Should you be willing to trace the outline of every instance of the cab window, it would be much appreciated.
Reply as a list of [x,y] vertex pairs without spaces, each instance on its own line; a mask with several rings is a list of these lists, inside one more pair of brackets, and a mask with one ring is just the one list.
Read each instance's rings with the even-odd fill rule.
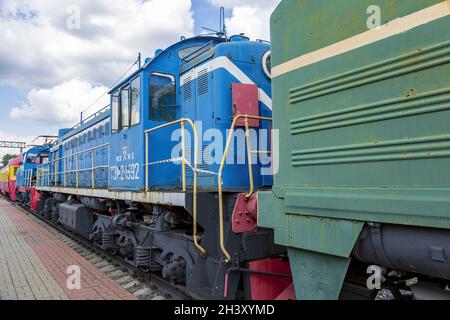
[[140,123],[140,112],[141,104],[140,100],[141,94],[141,78],[138,76],[125,86],[118,91],[112,94],[111,98],[112,126],[112,132],[116,132],[129,127],[136,125]]
[[140,123],[140,90],[141,88],[140,77],[136,77],[131,83],[130,97],[131,113],[131,126],[135,125]]
[[120,125],[119,120],[120,122],[119,109],[119,97],[118,93],[114,93],[112,96],[111,104],[112,120],[112,131],[115,132],[119,131],[120,129]]
[[37,155],[38,154],[28,154],[26,158],[26,163],[29,164],[37,164],[35,163]]
[[121,89],[120,98],[121,118],[121,128],[128,128],[130,125],[130,113],[129,96],[130,86],[127,86]]
[[172,121],[176,119],[176,89],[174,76],[160,73],[151,73],[149,79],[149,119],[155,121]]

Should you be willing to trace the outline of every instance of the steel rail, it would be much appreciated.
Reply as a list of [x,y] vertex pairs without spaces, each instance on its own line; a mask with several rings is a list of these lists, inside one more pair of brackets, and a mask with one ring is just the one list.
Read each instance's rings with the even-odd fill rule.
[[47,220],[35,213],[25,206],[19,203],[10,201],[10,200],[2,195],[1,196],[14,206],[21,209],[26,214],[40,221],[82,245],[83,247],[96,253],[103,257],[104,259],[116,264],[132,273],[136,273],[148,283],[146,284],[155,285],[160,290],[171,295],[173,297],[179,300],[185,300],[200,299],[205,298],[192,294],[185,293],[185,286],[181,285],[176,286],[154,273],[145,272],[129,263],[125,260],[116,255],[110,253],[100,247],[94,245],[90,241],[63,228],[62,226]]

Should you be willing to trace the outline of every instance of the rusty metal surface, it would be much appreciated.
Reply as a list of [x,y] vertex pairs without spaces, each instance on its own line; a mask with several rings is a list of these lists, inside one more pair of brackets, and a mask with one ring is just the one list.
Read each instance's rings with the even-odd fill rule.
[[[232,96],[233,114],[233,118],[240,115],[244,115],[259,116],[258,86],[253,84],[232,83]],[[259,127],[259,119],[254,118],[252,119],[248,119],[248,123],[249,127]],[[245,118],[237,119],[236,126],[245,126]]]
[[245,192],[238,195],[232,215],[232,231],[235,233],[239,233],[252,232],[256,230],[256,226],[257,220],[256,221],[257,207],[257,200],[256,193],[247,198]]

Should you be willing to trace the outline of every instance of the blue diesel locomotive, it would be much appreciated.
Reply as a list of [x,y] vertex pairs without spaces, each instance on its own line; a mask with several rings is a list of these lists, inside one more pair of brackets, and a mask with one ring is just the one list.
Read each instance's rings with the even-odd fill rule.
[[242,34],[228,38],[204,36],[184,39],[164,50],[157,50],[153,58],[147,58],[142,66],[110,91],[111,104],[71,129],[60,129],[58,143],[51,148],[48,163],[40,166],[37,177],[40,214],[87,238],[104,249],[121,256],[140,269],[157,272],[170,281],[183,284],[189,295],[200,298],[277,298],[291,283],[289,266],[283,248],[273,244],[273,231],[256,227],[256,190],[270,187],[272,183],[271,147],[272,142],[271,123],[272,106],[270,76],[270,45],[262,41],[251,41]]
[[34,194],[37,181],[37,171],[39,166],[47,164],[50,150],[50,143],[45,143],[42,145],[37,145],[31,146],[28,150],[23,153],[20,167],[16,170],[16,189],[17,201],[18,201],[30,207],[31,209],[36,210],[37,208]]

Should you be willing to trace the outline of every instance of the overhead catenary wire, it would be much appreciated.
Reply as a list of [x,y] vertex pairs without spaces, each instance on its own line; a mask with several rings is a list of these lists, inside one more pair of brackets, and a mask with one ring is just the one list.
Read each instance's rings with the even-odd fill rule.
[[102,95],[93,102],[85,109],[82,112],[82,114],[89,110],[91,108],[101,99],[116,85],[122,80],[124,76],[128,74],[133,67],[138,64],[139,60],[140,59],[138,59],[112,84]]

